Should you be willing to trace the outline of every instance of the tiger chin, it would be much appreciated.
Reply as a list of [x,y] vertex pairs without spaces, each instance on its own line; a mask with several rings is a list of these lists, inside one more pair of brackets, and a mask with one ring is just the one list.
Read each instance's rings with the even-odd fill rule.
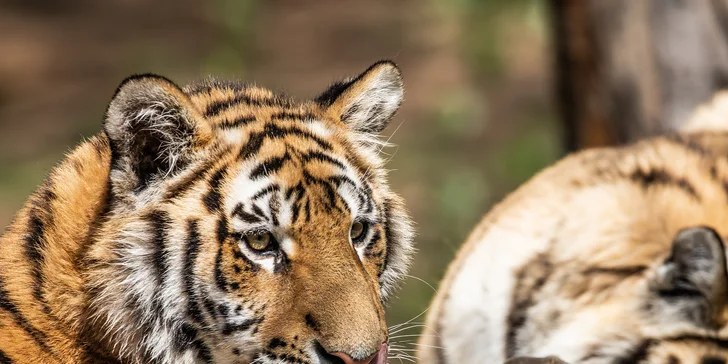
[[313,101],[298,102],[265,89],[239,83],[209,79],[183,88],[158,75],[141,75],[128,78],[117,88],[103,119],[103,131],[80,144],[66,156],[20,210],[0,240],[0,363],[312,363],[381,364],[387,361],[388,332],[382,305],[408,269],[412,247],[412,228],[401,199],[388,186],[378,135],[389,123],[403,99],[401,72],[392,61],[378,62],[358,76],[334,84]]
[[493,208],[475,228],[449,268],[430,309],[418,356],[422,363],[450,364],[463,363],[675,364],[725,364],[728,360],[728,283],[725,242],[728,237],[728,94],[723,93],[697,111],[693,119],[680,131],[643,140],[627,146],[586,150],[572,155],[541,172]]

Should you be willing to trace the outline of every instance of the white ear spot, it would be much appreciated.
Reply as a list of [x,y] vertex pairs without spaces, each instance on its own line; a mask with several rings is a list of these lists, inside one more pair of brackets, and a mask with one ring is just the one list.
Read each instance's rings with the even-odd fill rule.
[[387,125],[400,106],[403,99],[404,90],[399,72],[395,67],[389,66],[385,66],[380,70],[374,70],[378,73],[369,77],[372,79],[365,83],[361,91],[347,103],[342,114],[342,121],[348,124],[354,129],[361,132],[370,133],[380,133]]

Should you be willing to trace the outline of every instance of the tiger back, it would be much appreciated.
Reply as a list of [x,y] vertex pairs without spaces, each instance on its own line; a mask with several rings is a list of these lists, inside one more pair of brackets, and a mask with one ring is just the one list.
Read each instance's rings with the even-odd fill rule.
[[383,363],[386,359],[388,335],[382,304],[408,268],[412,234],[409,220],[400,198],[390,190],[379,150],[384,146],[377,138],[398,109],[404,93],[399,69],[389,61],[376,63],[359,76],[335,84],[313,101],[297,102],[267,90],[234,82],[207,80],[182,88],[156,75],[133,76],[121,83],[106,112],[101,133],[83,142],[62,161],[25,204],[0,240],[0,362],[5,363],[213,363]]
[[619,364],[623,363],[690,364],[725,363],[728,359],[728,282],[724,242],[728,234],[728,94],[719,94],[714,102],[699,109],[693,120],[682,132],[651,138],[623,147],[594,149],[578,152],[549,167],[495,206],[472,232],[449,269],[431,306],[418,355],[422,363],[500,363],[515,357],[543,358],[553,355],[571,364]]

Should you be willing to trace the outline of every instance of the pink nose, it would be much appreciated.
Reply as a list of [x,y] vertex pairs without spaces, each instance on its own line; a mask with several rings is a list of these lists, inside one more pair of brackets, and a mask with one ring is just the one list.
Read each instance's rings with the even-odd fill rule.
[[339,352],[332,353],[330,354],[341,359],[342,359],[345,364],[386,364],[387,360],[388,352],[388,345],[384,342],[376,353],[369,357],[365,359],[361,360],[354,360],[352,357],[345,353]]

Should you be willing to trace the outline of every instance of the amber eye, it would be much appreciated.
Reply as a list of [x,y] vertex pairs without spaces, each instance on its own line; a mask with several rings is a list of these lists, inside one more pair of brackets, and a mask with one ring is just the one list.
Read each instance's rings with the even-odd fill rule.
[[272,235],[268,232],[261,232],[259,233],[249,234],[245,236],[246,241],[249,247],[254,250],[259,251],[265,251],[270,247],[273,240]]
[[350,231],[350,236],[353,242],[359,242],[365,237],[367,228],[367,222],[357,221],[352,224]]

